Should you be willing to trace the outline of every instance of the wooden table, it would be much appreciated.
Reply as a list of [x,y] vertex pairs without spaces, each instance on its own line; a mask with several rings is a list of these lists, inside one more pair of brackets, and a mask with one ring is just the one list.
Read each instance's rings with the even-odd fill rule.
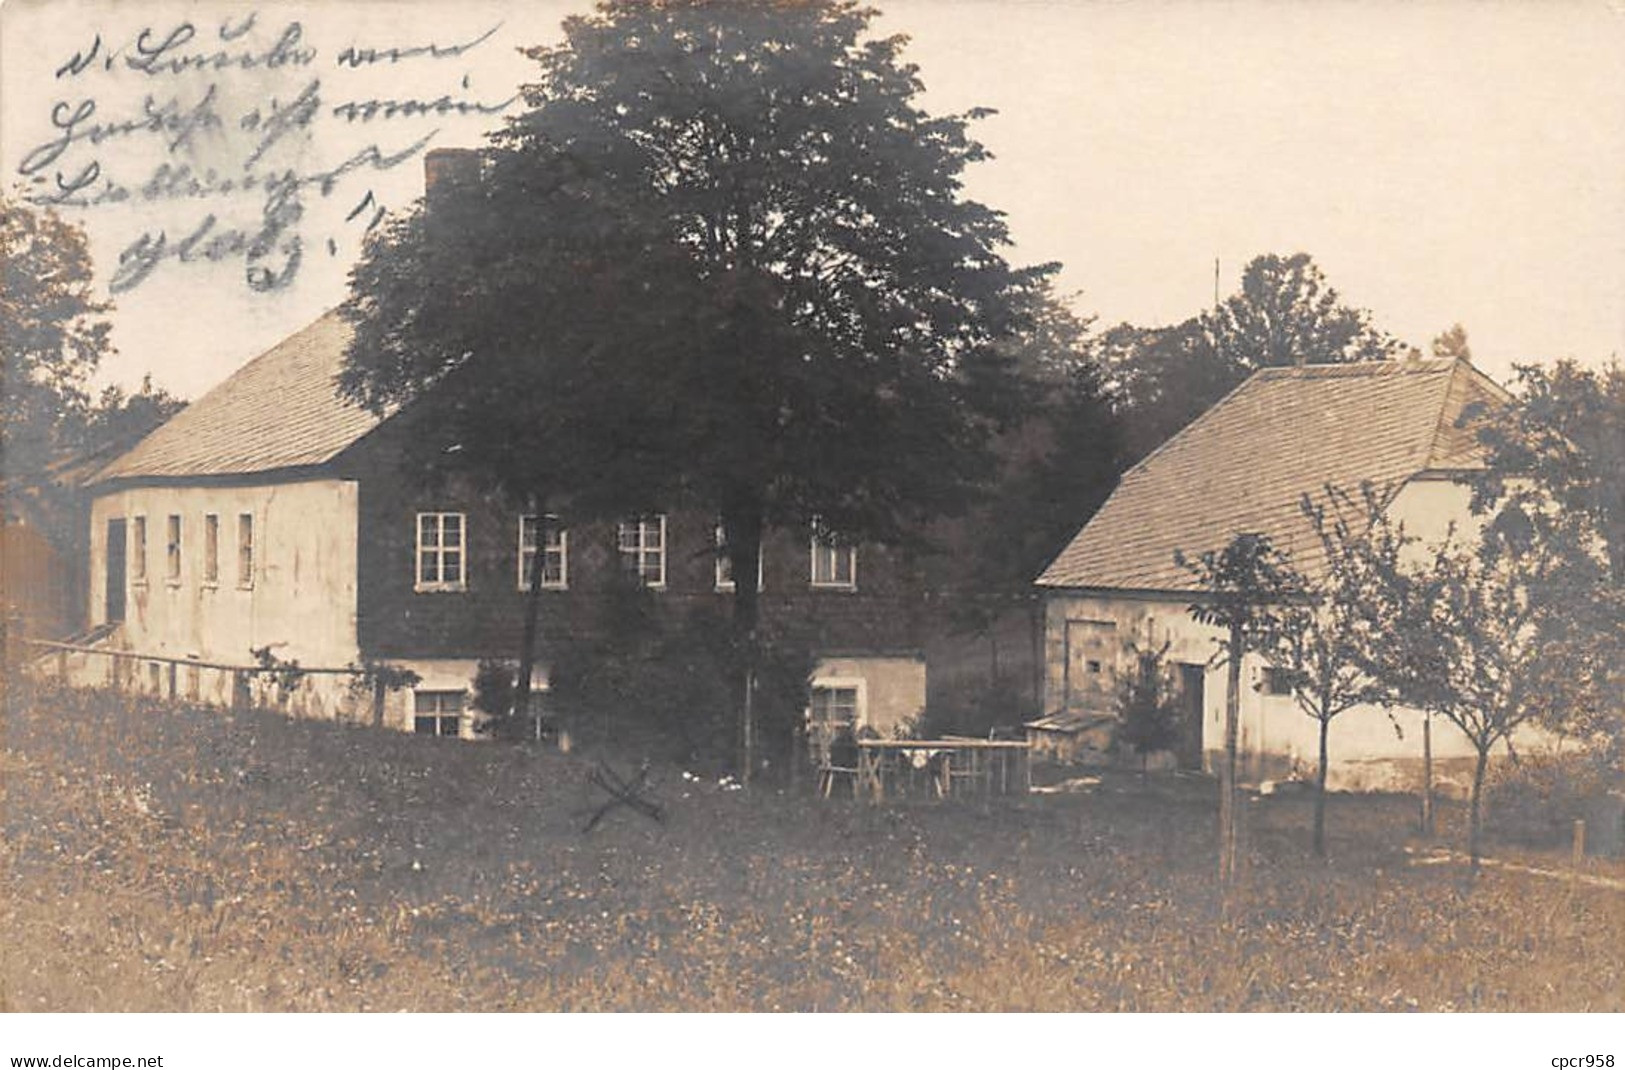
[[921,740],[858,739],[857,791],[878,803],[885,798],[887,774],[899,772],[903,760],[915,768],[929,769],[933,792],[939,798],[951,795],[955,781],[965,780],[980,784],[986,793],[1025,793],[1030,787],[1030,771],[1027,759],[1029,747],[1025,741],[1002,741],[956,738]]

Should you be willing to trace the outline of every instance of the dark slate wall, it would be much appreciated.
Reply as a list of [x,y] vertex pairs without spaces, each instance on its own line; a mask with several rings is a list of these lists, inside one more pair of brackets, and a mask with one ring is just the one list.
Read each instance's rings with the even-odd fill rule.
[[[448,657],[515,657],[522,632],[525,595],[517,587],[518,506],[463,481],[435,479],[407,471],[386,435],[375,435],[342,458],[341,471],[359,482],[358,633],[361,650],[369,658]],[[776,530],[764,542],[763,630],[822,653],[893,653],[923,648],[925,611],[912,563],[902,552],[865,544],[858,549],[856,591],[811,588],[808,534]],[[569,536],[569,591],[543,591],[540,617],[542,651],[603,633],[609,592],[621,579],[614,524],[571,525]],[[666,589],[648,594],[653,611],[669,623],[686,614],[713,614],[725,619],[733,594],[714,589],[714,517],[691,508],[667,514]],[[454,592],[414,591],[416,514],[421,511],[463,512],[467,529],[467,590]]]

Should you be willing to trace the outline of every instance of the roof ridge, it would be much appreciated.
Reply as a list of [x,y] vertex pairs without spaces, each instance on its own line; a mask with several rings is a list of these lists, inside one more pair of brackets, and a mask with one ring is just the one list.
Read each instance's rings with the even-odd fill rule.
[[[1447,430],[1446,423],[1449,413],[1452,391],[1464,373],[1469,378],[1462,380],[1464,386],[1475,381],[1482,387],[1488,387],[1491,394],[1504,403],[1512,402],[1512,395],[1493,379],[1473,364],[1469,357],[1459,355],[1450,359],[1449,374],[1439,405],[1439,413],[1433,429],[1425,443],[1419,471],[1433,470],[1438,467],[1435,462],[1443,452],[1441,446]],[[1462,411],[1464,416],[1469,402],[1464,401]]]

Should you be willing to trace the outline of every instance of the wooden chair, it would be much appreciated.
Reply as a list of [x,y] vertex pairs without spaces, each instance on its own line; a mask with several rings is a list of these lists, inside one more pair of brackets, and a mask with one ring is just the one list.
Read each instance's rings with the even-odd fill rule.
[[983,792],[987,792],[989,785],[989,765],[984,759],[981,751],[973,749],[955,749],[948,757],[946,769],[946,779],[947,791],[950,795],[955,793],[955,785],[964,783],[979,784]]
[[858,758],[855,740],[844,742],[839,731],[816,733],[814,741],[817,756],[818,782],[818,793],[823,798],[831,798],[836,781],[844,777],[852,786],[854,798],[857,794]]

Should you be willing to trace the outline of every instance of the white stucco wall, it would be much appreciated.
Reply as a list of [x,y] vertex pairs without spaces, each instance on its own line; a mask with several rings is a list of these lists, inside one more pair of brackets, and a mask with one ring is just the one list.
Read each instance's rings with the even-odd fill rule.
[[[305,482],[238,486],[133,487],[102,494],[92,502],[90,621],[106,621],[107,521],[124,517],[128,547],[126,616],[121,645],[132,651],[233,664],[250,663],[250,648],[271,646],[276,657],[310,667],[341,667],[358,660],[356,629],[357,487],[352,481],[314,480]],[[238,585],[237,520],[245,512],[254,515],[254,566],[251,586]],[[204,583],[204,515],[219,516],[219,576],[214,585]],[[167,517],[182,517],[181,566],[178,583],[166,575]],[[133,520],[146,516],[147,565],[145,582],[136,579]]]
[[[1220,630],[1195,623],[1188,613],[1188,598],[1123,595],[1090,595],[1053,592],[1046,601],[1044,710],[1054,712],[1069,708],[1111,713],[1118,673],[1131,662],[1130,643],[1155,649],[1169,641],[1165,662],[1204,664],[1203,751],[1209,769],[1223,746],[1226,673],[1219,651]],[[1343,712],[1333,720],[1328,735],[1330,785],[1342,790],[1411,790],[1420,782],[1424,717],[1419,711],[1362,706]],[[1312,776],[1318,760],[1318,721],[1303,712],[1291,695],[1270,695],[1263,692],[1264,661],[1250,654],[1243,663],[1239,749],[1245,778],[1251,781]],[[1403,485],[1390,504],[1388,515],[1419,540],[1409,553],[1419,559],[1454,527],[1456,539],[1469,543],[1477,538],[1484,522],[1469,512],[1471,489],[1448,478],[1417,478]],[[1457,727],[1436,716],[1431,724],[1435,774],[1449,788],[1467,783],[1475,750]],[[1520,752],[1554,747],[1556,739],[1529,727],[1514,736]],[[1087,661],[1104,648],[1114,655],[1108,680],[1089,680]],[[1103,648],[1101,636],[1113,638]]]
[[1446,476],[1414,478],[1402,486],[1388,506],[1387,515],[1390,521],[1401,526],[1407,534],[1420,540],[1408,550],[1410,559],[1421,559],[1449,534],[1453,525],[1457,544],[1470,545],[1475,544],[1483,529],[1484,519],[1470,513],[1471,488]]
[[[1202,748],[1210,771],[1222,750],[1227,673],[1217,645],[1221,632],[1191,620],[1184,602],[1143,598],[1056,594],[1047,601],[1045,707],[1049,713],[1068,708],[1114,713],[1109,699],[1102,703],[1094,694],[1111,694],[1120,673],[1131,664],[1130,642],[1154,649],[1169,641],[1165,662],[1204,665]],[[1421,775],[1423,716],[1416,710],[1362,706],[1344,712],[1333,720],[1328,737],[1330,785],[1340,790],[1411,790]],[[1263,693],[1264,660],[1251,654],[1243,662],[1239,745],[1245,781],[1312,777],[1318,758],[1318,721],[1303,712],[1292,696]],[[1115,659],[1108,662],[1106,688],[1080,692],[1074,688],[1068,703],[1065,638],[1067,621],[1113,623],[1118,640]],[[1432,728],[1435,775],[1448,783],[1464,784],[1475,751],[1465,736],[1451,724],[1435,716]],[[1532,730],[1518,735],[1520,751],[1549,746],[1552,741]]]

